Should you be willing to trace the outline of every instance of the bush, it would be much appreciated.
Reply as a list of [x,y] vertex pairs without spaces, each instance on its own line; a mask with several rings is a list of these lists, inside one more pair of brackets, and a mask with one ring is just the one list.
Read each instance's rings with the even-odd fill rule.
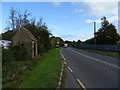
[[2,64],[5,65],[3,64],[8,64],[13,60],[15,60],[14,54],[12,50],[13,49],[2,49]]
[[13,46],[14,55],[16,60],[25,60],[26,58],[27,50],[24,44],[22,43],[18,43],[14,48]]

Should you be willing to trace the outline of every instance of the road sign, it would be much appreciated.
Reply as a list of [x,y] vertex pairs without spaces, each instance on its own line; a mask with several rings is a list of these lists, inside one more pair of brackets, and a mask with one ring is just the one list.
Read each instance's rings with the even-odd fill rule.
[[61,42],[57,41],[57,45],[58,44]]

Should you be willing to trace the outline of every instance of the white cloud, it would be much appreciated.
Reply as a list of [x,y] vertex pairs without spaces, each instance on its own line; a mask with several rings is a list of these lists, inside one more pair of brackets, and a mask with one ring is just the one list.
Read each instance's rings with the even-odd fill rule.
[[82,40],[83,41],[93,37],[93,34],[89,34],[91,33],[87,34],[73,34],[61,35],[61,37],[65,40],[73,40],[77,41],[78,40]]
[[118,2],[120,0],[82,0],[85,2]]
[[101,23],[101,20],[91,20],[90,19],[86,20],[87,23],[91,23],[96,22],[97,23]]
[[[94,15],[98,17],[100,16],[101,18],[101,16],[112,15],[117,15],[118,13],[118,3],[116,2],[84,2],[84,4],[88,6],[88,12],[90,15]],[[102,0],[97,0],[100,1]],[[88,1],[89,1],[90,0],[88,0]]]
[[111,22],[118,21],[118,16],[113,16],[108,19],[110,23]]
[[[112,16],[107,19],[110,23],[114,22],[117,22],[118,20],[118,16]],[[97,23],[101,23],[101,20],[99,19],[95,20],[91,20],[90,19],[86,20],[87,23],[91,23],[96,22]]]
[[9,30],[3,29],[5,30],[1,30],[0,33],[4,33],[8,31]]
[[61,3],[59,2],[52,2],[53,6],[55,6],[56,7],[61,5]]
[[75,13],[80,13],[84,11],[84,9],[79,8],[75,8]]
[[[75,11],[75,12],[79,13],[84,11],[85,13],[85,10],[87,14],[97,16],[98,17],[110,15],[118,15],[118,0],[107,0],[109,1],[101,0],[84,0],[81,2],[71,2],[71,3],[75,8],[76,6]],[[81,10],[81,5],[85,6],[84,7],[84,9],[82,8]]]
[[[89,2],[87,1],[92,2],[96,2],[94,1],[98,2],[101,0],[98,0],[34,0],[34,2]],[[3,1],[6,2],[23,2],[23,0],[1,0],[3,3]],[[116,2],[120,0],[108,0],[104,1],[106,0],[102,0],[100,1],[103,2],[111,2],[116,1]],[[24,0],[24,2],[33,2],[33,0]]]

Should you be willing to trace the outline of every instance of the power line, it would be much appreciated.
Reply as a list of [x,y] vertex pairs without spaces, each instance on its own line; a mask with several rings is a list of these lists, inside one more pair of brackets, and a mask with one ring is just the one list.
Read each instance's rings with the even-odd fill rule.
[[[82,28],[84,28],[90,25],[91,23],[87,24],[86,24],[74,29],[69,30],[70,33],[71,32],[76,31]],[[64,33],[68,33],[68,31],[66,32]]]

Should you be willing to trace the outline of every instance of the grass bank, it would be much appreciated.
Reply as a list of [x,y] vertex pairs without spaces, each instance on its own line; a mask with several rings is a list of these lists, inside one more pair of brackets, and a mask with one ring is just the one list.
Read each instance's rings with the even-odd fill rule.
[[9,63],[10,64],[4,65],[2,67],[2,87],[5,88],[16,88],[19,83],[29,74],[36,65],[37,64],[39,59],[35,58],[34,59],[28,60],[16,61],[14,60]]
[[28,76],[24,79],[22,83],[19,84],[18,88],[57,88],[60,74],[61,70],[62,62],[60,54],[60,48],[57,48],[50,50],[40,61]]
[[102,54],[108,55],[116,57],[118,56],[118,52],[114,52],[106,51],[97,50],[85,49],[81,49],[89,52],[92,52]]

